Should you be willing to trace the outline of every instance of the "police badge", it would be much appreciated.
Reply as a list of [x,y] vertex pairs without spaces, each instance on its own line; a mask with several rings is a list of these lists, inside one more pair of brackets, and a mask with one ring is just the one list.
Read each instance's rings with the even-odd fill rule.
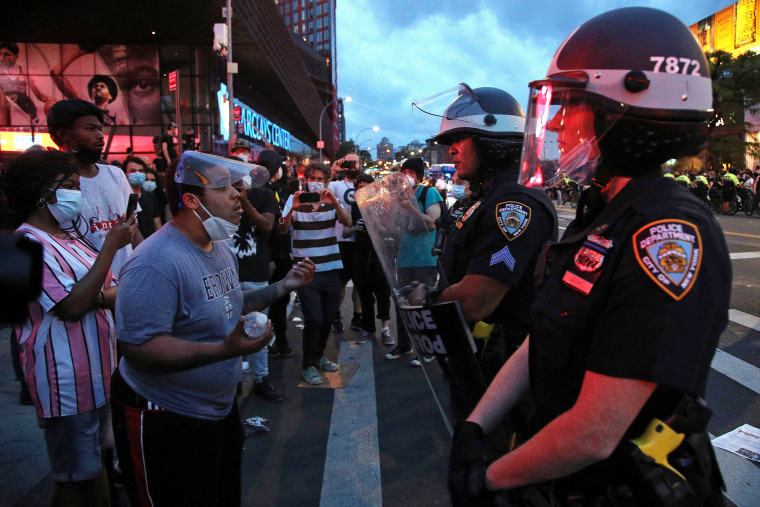
[[701,263],[702,246],[698,229],[691,223],[680,220],[660,220],[649,224],[638,230],[633,237],[634,252],[639,263],[653,281],[669,295],[676,300],[682,299],[694,285]]
[[510,242],[521,235],[527,227],[530,221],[532,212],[530,207],[518,202],[510,201],[499,203],[496,207],[495,213],[497,222],[502,232]]

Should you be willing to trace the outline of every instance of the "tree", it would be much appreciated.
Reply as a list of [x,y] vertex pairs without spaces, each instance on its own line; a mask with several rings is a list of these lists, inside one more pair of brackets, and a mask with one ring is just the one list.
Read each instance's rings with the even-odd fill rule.
[[351,153],[355,153],[356,149],[355,144],[352,139],[343,143],[341,143],[336,153],[336,159],[342,158],[346,155]]
[[760,111],[760,55],[752,52],[748,52],[734,57],[723,50],[706,54],[710,67],[710,71],[713,84],[713,98],[715,114],[709,124],[708,154],[712,163],[713,169],[717,170],[725,163],[730,163],[736,168],[745,168],[747,153],[755,158],[760,157],[760,143],[756,141],[754,136],[748,135],[751,124],[745,121],[745,110],[753,114]]

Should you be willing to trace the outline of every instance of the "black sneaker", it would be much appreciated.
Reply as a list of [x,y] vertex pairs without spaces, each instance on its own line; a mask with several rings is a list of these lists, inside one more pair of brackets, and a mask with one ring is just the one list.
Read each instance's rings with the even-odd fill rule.
[[281,355],[281,352],[279,348],[275,345],[268,347],[268,356],[271,357],[277,357]]
[[397,346],[390,352],[385,354],[385,359],[390,360],[394,360],[406,355],[413,354],[411,347],[405,347]]
[[352,330],[360,331],[364,331],[361,314],[357,314],[359,315],[356,315],[352,318],[350,326]]
[[254,388],[254,393],[259,396],[261,396],[270,401],[279,402],[284,400],[284,398],[272,385],[269,380],[269,376],[265,376],[260,381],[255,383]]
[[278,349],[280,353],[279,356],[282,357],[292,357],[294,353],[292,349],[287,345]]
[[336,332],[343,332],[344,330],[345,329],[340,316],[337,316],[332,325],[333,330]]

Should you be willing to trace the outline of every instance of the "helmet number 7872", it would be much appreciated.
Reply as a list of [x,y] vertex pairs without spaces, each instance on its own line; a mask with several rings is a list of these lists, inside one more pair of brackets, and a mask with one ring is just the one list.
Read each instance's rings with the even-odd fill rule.
[[673,56],[666,57],[664,56],[651,56],[650,61],[655,62],[653,72],[657,73],[662,71],[663,62],[665,64],[664,68],[664,72],[671,74],[681,73],[684,74],[689,74],[688,70],[690,66],[694,67],[690,74],[695,75],[699,75],[700,65],[699,61],[686,58],[680,58]]

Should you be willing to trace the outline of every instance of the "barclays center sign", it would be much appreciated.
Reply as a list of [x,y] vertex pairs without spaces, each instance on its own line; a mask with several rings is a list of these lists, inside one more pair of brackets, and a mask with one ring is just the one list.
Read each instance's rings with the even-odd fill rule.
[[[238,130],[238,134],[254,140],[264,140],[273,145],[291,151],[291,136],[290,132],[282,128],[237,99],[234,99],[234,119]],[[220,118],[220,132],[225,139],[229,139],[229,111],[226,86],[222,83],[218,95]]]

